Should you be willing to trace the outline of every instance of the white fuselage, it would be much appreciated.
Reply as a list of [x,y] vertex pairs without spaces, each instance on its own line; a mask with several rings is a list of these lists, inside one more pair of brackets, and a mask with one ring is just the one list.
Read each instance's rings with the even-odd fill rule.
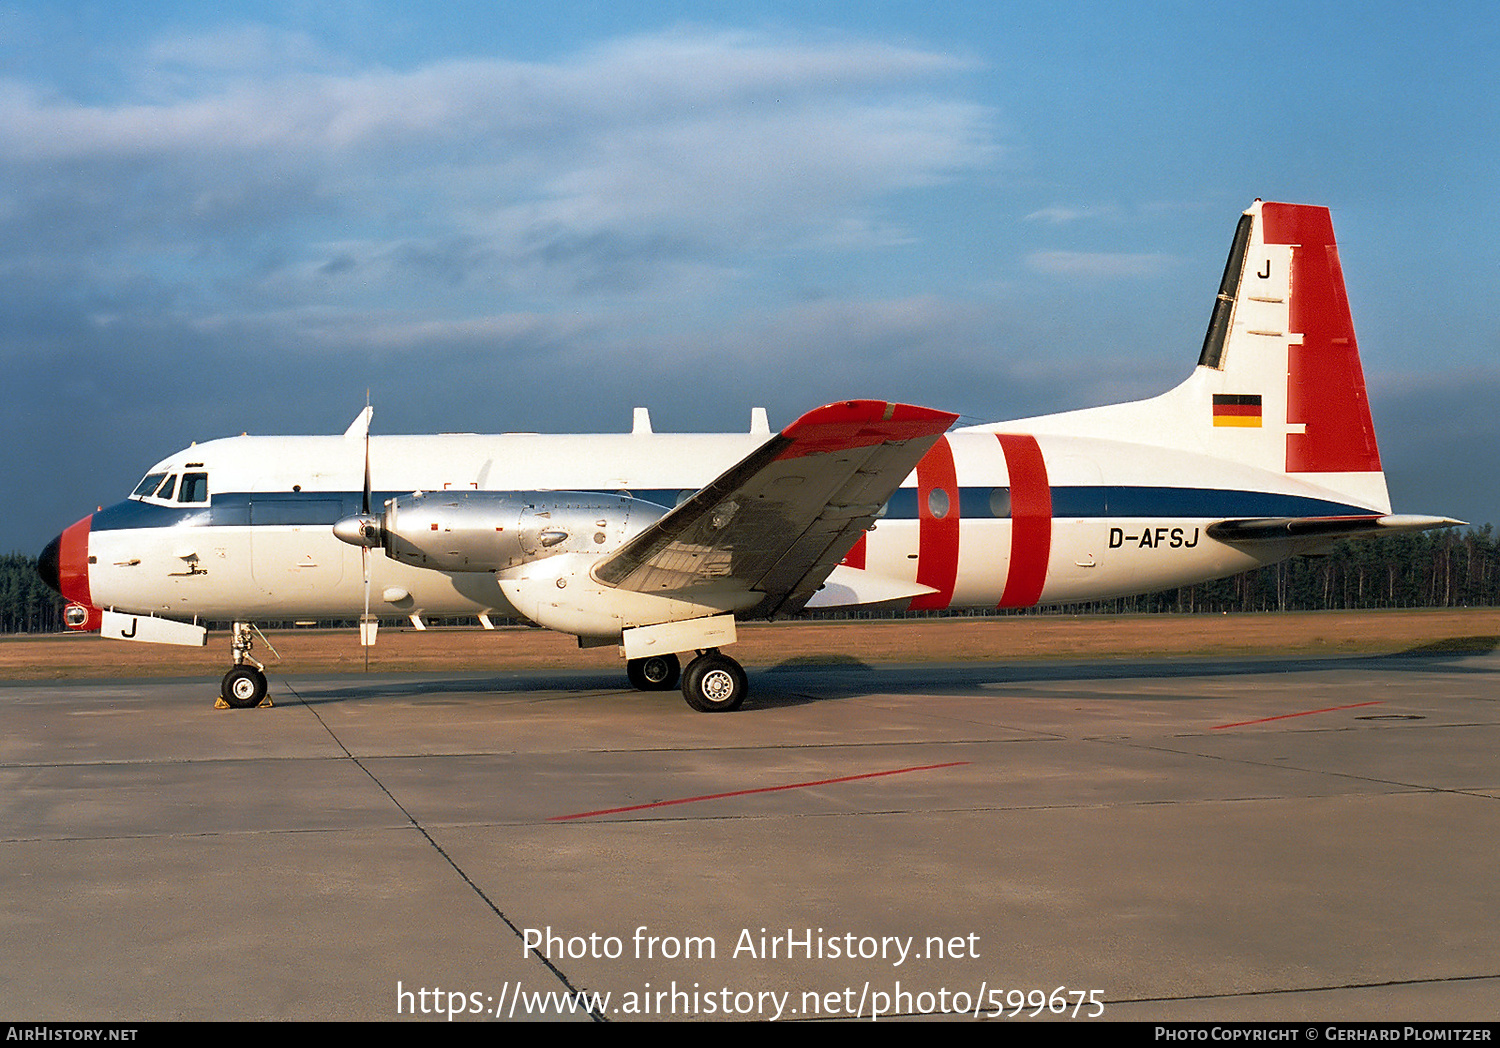
[[[988,426],[952,432],[940,440],[809,607],[884,602],[896,591],[911,608],[988,607],[1074,602],[1156,590],[1231,574],[1296,552],[1289,543],[1244,550],[1207,538],[1206,525],[1227,518],[1370,512],[1315,483],[1180,450],[1090,437],[1012,435]],[[97,607],[184,619],[303,619],[358,616],[364,603],[363,551],[334,537],[332,523],[360,509],[365,450],[363,437],[241,437],[196,444],[154,466],[151,475],[206,474],[206,502],[138,495],[87,518],[87,602]],[[738,462],[768,438],[765,434],[679,435],[643,433],[593,436],[497,435],[382,436],[368,440],[375,500],[420,491],[567,492],[623,493],[669,507]],[[515,615],[492,571],[438,571],[396,562],[376,550],[370,553],[371,612],[386,615]]]

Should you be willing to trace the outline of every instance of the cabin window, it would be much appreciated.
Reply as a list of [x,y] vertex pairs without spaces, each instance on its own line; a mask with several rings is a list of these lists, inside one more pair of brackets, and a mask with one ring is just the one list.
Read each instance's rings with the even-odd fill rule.
[[178,502],[183,503],[202,503],[208,501],[208,485],[206,472],[184,473],[178,495]]
[[1011,491],[1009,487],[1001,488],[997,487],[991,491],[989,502],[992,515],[997,518],[1009,518],[1012,513],[1012,506]]
[[947,491],[940,488],[932,488],[929,493],[927,502],[930,516],[935,519],[942,519],[947,516],[951,507],[950,497]]
[[132,494],[132,497],[144,497],[152,495],[161,484],[166,475],[165,473],[155,473],[146,475]]

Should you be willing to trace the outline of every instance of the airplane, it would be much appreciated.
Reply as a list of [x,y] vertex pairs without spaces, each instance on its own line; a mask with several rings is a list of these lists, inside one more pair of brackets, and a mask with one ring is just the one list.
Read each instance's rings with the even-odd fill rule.
[[696,711],[736,710],[749,690],[744,668],[721,650],[736,641],[736,620],[787,618],[808,609],[862,606],[911,609],[1010,608],[1089,601],[1188,585],[1303,555],[1326,553],[1337,539],[1460,525],[1447,517],[1392,515],[1328,208],[1257,201],[1240,217],[1197,364],[1183,383],[1153,399],[955,429],[956,414],[893,402],[857,399],[816,408],[773,435],[760,408],[743,434],[656,434],[642,407],[629,434],[371,436],[368,405],[341,436],[239,436],[193,445],[158,462],[126,499],[79,520],[54,539],[38,558],[41,576],[69,601],[68,624],[123,640],[206,645],[205,621],[232,621],[231,666],[220,684],[226,706],[260,706],[268,691],[264,667],[252,654],[256,621],[359,617],[362,643],[373,644],[379,617],[465,616],[518,618],[575,636],[580,647],[618,645],[634,688],[681,691]]

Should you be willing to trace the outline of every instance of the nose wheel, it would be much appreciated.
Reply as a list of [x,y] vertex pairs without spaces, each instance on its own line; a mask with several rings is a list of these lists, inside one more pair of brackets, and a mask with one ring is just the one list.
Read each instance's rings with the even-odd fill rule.
[[232,708],[245,709],[258,707],[266,700],[268,685],[263,665],[251,654],[254,634],[258,632],[252,623],[236,621],[233,627],[231,646],[234,664],[221,680],[221,699],[224,705]]
[[226,705],[235,708],[253,708],[259,706],[265,699],[267,692],[267,678],[261,669],[250,665],[239,665],[231,668],[224,676],[221,683],[221,696]]

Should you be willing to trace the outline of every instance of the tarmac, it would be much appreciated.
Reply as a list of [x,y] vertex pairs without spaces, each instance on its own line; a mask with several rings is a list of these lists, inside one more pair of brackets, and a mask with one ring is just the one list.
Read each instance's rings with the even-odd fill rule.
[[850,661],[751,671],[751,699],[733,715],[696,714],[675,694],[626,691],[622,672],[271,676],[271,709],[215,710],[216,679],[70,681],[0,685],[0,1002],[9,1021],[244,1019],[810,1019],[1397,1020],[1492,1021],[1500,1011],[1500,654],[871,666]]

